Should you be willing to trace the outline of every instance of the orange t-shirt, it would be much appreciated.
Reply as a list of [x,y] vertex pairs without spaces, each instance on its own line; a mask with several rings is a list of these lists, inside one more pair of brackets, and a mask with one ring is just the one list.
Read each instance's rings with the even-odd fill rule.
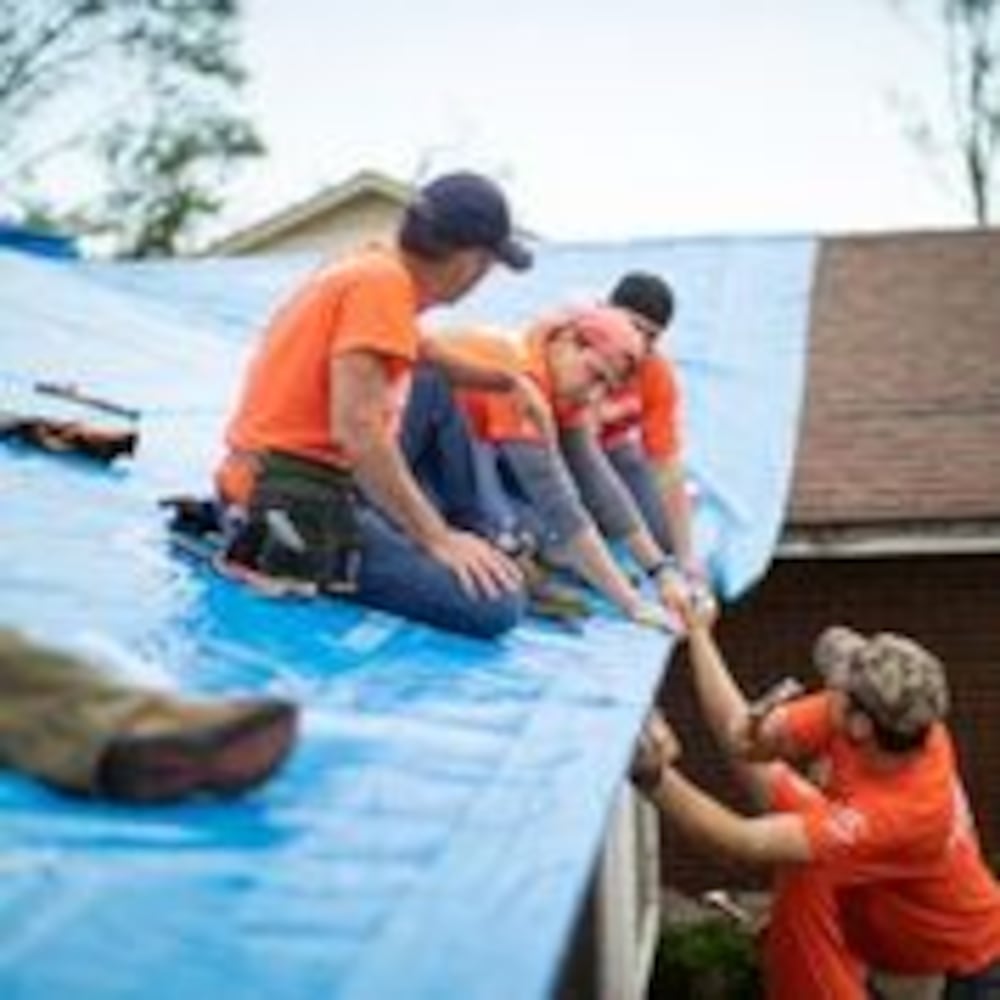
[[398,423],[409,391],[410,378],[419,348],[416,289],[400,258],[391,251],[375,248],[318,270],[274,316],[248,371],[236,411],[227,429],[226,442],[233,451],[216,474],[221,494],[228,500],[245,501],[251,481],[239,456],[264,450],[278,450],[339,467],[349,467],[352,459],[342,443],[333,439],[331,424],[331,360],[356,350],[377,354],[384,368],[390,388],[383,417],[388,431]]
[[776,768],[771,801],[776,810],[797,812],[802,818],[815,862],[834,883],[845,917],[845,933],[858,954],[874,966],[901,973],[972,972],[1000,957],[1000,889],[982,859],[949,734],[943,725],[934,725],[924,748],[892,775],[873,772],[864,755],[836,729],[829,693],[821,693],[776,709],[775,720],[792,744],[807,754],[825,757],[827,772],[822,792],[800,778],[789,768]]
[[679,409],[680,405],[679,385],[673,365],[660,354],[648,354],[641,362],[635,377],[599,404],[598,413],[601,424],[601,442],[607,449],[631,438],[639,439],[647,456],[652,460],[658,462],[676,459],[680,452]]
[[[514,374],[526,375],[536,383],[551,406],[557,425],[561,427],[574,426],[586,417],[586,407],[564,405],[556,398],[545,357],[545,331],[534,330],[520,336],[482,329],[457,331],[448,336],[447,343],[456,354],[473,362]],[[463,389],[458,392],[458,399],[469,420],[471,428],[478,439],[490,442],[516,441],[537,442],[542,440],[539,430],[527,416],[513,394],[475,389]]]

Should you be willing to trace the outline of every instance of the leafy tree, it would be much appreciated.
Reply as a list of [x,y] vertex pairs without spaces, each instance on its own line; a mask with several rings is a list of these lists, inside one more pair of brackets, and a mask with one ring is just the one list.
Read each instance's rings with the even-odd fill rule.
[[[1000,149],[1000,0],[938,0],[944,34],[950,122],[943,135],[940,127],[932,125],[925,114],[909,113],[911,137],[926,154],[933,156],[945,151],[959,166],[975,222],[979,225],[990,224],[997,173],[997,160]],[[898,7],[907,0],[896,0]]]
[[181,238],[196,220],[212,216],[223,206],[218,193],[233,160],[260,154],[264,149],[250,125],[236,117],[219,115],[210,108],[192,106],[179,96],[159,102],[142,121],[120,121],[104,135],[101,150],[112,183],[95,217],[98,229],[114,232],[121,252],[133,257],[168,256],[177,250]]
[[[116,253],[140,256],[163,255],[181,250],[199,222],[221,208],[220,190],[235,163],[263,152],[261,141],[236,104],[245,75],[235,56],[241,0],[0,0],[0,187],[9,198],[37,217],[85,220],[89,230],[109,235]],[[72,205],[55,192],[83,188],[83,203]],[[63,181],[71,170],[73,184]]]

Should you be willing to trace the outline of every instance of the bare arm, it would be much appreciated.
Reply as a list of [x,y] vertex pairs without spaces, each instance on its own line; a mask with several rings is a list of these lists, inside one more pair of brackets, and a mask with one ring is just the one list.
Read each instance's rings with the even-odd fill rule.
[[394,437],[385,431],[384,416],[388,387],[383,368],[376,356],[365,352],[356,352],[335,358],[331,365],[332,397],[333,401],[331,419],[334,439],[342,443],[355,459],[354,471],[359,484],[367,496],[422,548],[429,549],[444,539],[449,529],[445,521],[426,498],[414,479]]
[[651,790],[650,799],[668,819],[690,841],[716,851],[736,861],[755,865],[801,863],[811,861],[811,852],[802,819],[791,813],[775,813],[754,817],[741,816],[704,792],[673,766],[667,765],[662,770],[658,784]]
[[649,609],[642,596],[633,586],[609,550],[594,523],[588,523],[562,546],[559,556],[570,564],[589,584],[609,598],[627,617],[640,617]]
[[771,783],[771,764],[755,763],[749,759],[763,756],[753,744],[754,726],[749,704],[733,677],[709,629],[704,623],[695,621],[691,626],[689,633],[689,649],[696,693],[703,716],[719,746],[727,754],[739,779],[758,805],[766,804]]
[[462,352],[449,345],[445,338],[437,336],[425,336],[420,343],[420,354],[421,360],[427,361],[441,368],[450,381],[466,388],[500,392],[509,392],[515,387],[515,375],[507,369],[481,361],[465,357]]
[[452,529],[428,500],[415,480],[395,439],[385,428],[384,416],[388,387],[383,368],[376,356],[365,352],[355,352],[334,358],[331,364],[332,398],[331,427],[334,438],[342,443],[355,459],[354,472],[359,485],[366,495],[419,546],[454,572],[467,592],[492,596],[521,587],[520,572],[509,559],[478,536]]
[[459,386],[476,390],[513,394],[525,415],[545,438],[554,439],[556,431],[550,405],[538,386],[528,377],[518,372],[513,372],[501,366],[464,357],[461,352],[448,345],[444,338],[426,337],[421,341],[420,350],[422,359],[438,366],[450,381]]
[[811,860],[811,852],[801,819],[790,813],[748,817],[736,813],[699,788],[676,769],[675,764],[681,753],[680,744],[674,731],[658,711],[654,710],[647,719],[637,743],[630,771],[633,782],[687,838],[738,861],[754,864],[799,863]]

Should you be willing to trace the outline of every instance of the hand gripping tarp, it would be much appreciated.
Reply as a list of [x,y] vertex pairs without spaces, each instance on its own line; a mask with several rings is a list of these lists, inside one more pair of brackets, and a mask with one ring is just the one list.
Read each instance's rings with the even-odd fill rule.
[[[0,621],[105,660],[138,679],[204,693],[265,689],[293,696],[305,706],[302,740],[288,767],[264,788],[243,800],[140,810],[67,800],[11,773],[0,778],[0,996],[29,1000],[144,997],[241,998],[544,997],[552,991],[631,746],[670,649],[666,639],[601,614],[578,636],[529,622],[499,644],[464,639],[333,601],[271,602],[171,555],[154,501],[172,490],[204,490],[249,342],[281,292],[312,264],[301,260],[204,262],[149,266],[56,264],[5,254],[0,257],[0,407],[80,417],[79,408],[32,392],[35,381],[65,381],[142,411],[140,452],[110,468],[0,445]],[[788,345],[805,334],[809,249],[795,244],[780,282],[760,275],[761,301],[781,300],[774,345],[758,331],[760,358],[775,354],[768,394],[773,405],[800,392]],[[762,437],[785,428],[745,422],[739,457],[764,476]],[[694,248],[712,273],[754,266],[721,244]],[[758,491],[780,510],[785,484],[774,477]],[[746,517],[774,518],[772,511],[749,509]]]

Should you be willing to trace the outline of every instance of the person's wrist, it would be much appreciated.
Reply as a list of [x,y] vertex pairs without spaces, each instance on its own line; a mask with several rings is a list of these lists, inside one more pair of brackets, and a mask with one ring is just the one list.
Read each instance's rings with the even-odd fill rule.
[[422,548],[431,553],[445,545],[452,533],[452,529],[443,520],[439,524],[429,523],[424,526],[415,540]]
[[678,576],[681,572],[681,566],[675,557],[671,555],[664,555],[653,563],[643,569],[648,578],[658,583],[671,576]]

